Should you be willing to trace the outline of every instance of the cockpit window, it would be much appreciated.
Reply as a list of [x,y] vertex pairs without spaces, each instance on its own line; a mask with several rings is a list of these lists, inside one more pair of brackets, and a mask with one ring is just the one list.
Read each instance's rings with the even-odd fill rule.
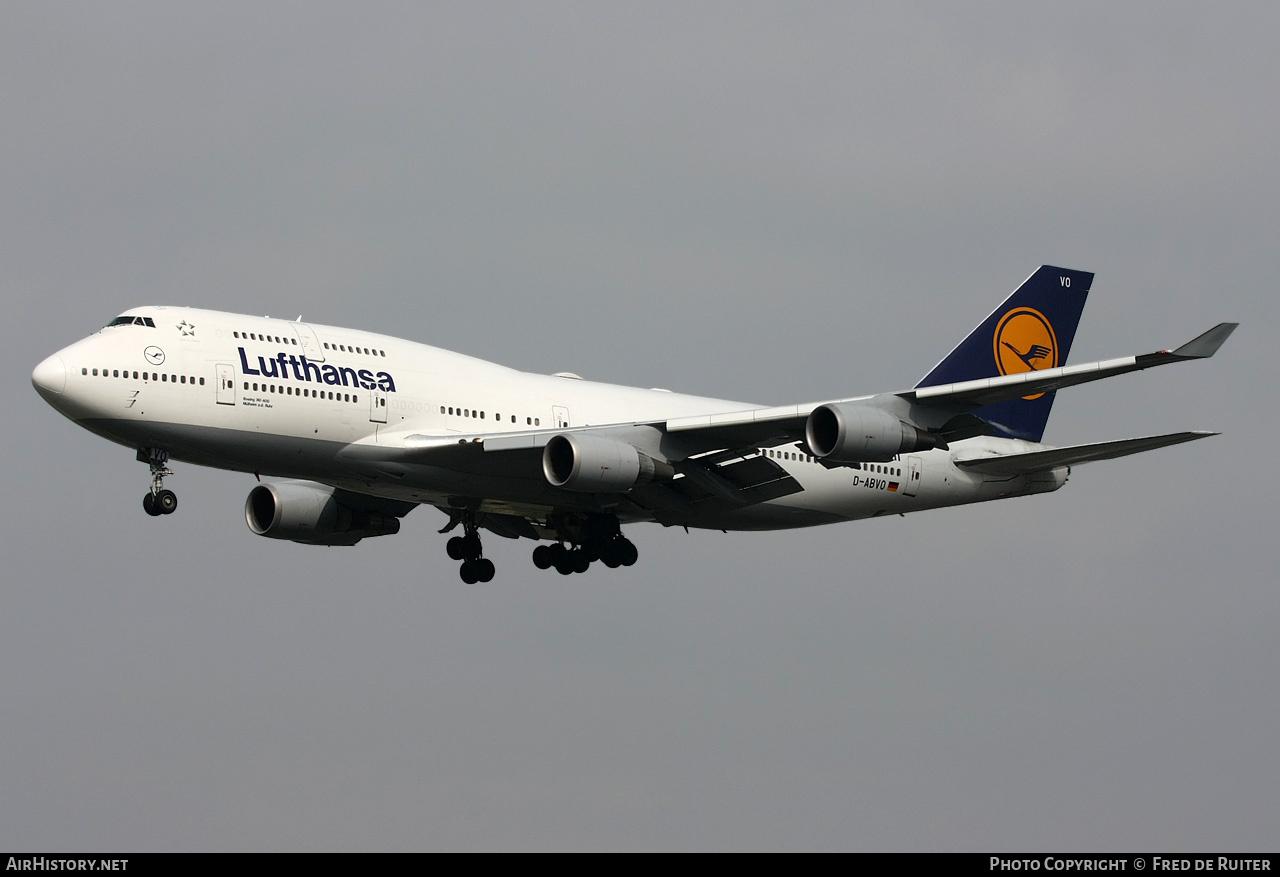
[[135,325],[155,328],[155,324],[152,318],[139,316],[127,315],[122,315],[112,320],[107,327],[111,327],[125,325]]

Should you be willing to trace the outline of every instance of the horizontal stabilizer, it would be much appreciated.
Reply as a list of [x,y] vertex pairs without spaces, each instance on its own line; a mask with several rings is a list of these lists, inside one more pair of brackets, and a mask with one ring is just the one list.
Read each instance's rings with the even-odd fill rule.
[[979,473],[1018,476],[1074,464],[1116,458],[1208,437],[1219,433],[1203,431],[1188,431],[1177,433],[1082,445],[1011,455],[997,456],[955,461],[956,466]]

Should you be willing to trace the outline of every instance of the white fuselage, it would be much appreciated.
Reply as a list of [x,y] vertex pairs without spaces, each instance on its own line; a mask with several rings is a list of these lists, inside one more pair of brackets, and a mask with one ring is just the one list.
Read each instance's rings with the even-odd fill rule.
[[[459,497],[472,498],[485,510],[537,517],[553,511],[598,508],[597,497],[552,487],[540,474],[466,465],[452,467],[408,451],[410,436],[469,441],[478,437],[617,424],[640,424],[753,408],[751,404],[521,372],[467,356],[392,337],[348,329],[188,308],[142,307],[128,312],[137,322],[108,327],[61,350],[40,364],[32,378],[43,397],[63,414],[95,433],[132,448],[163,448],[175,459],[226,469],[305,479],[394,499],[447,507]],[[952,464],[960,447],[965,457],[1026,452],[1043,446],[1009,439],[979,438],[881,463],[827,467],[807,455],[799,444],[741,449],[742,456],[764,455],[803,488],[781,497],[741,507],[714,503],[669,515],[663,522],[729,529],[771,529],[869,517],[1054,490],[1066,481],[1066,468],[1030,476],[984,476]],[[616,510],[623,521],[651,518],[636,506]]]

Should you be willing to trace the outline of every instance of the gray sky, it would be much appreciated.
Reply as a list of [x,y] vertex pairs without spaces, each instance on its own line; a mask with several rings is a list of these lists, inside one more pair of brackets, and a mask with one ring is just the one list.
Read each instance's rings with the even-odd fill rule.
[[[6,508],[0,519],[0,848],[29,850],[726,849],[1243,851],[1274,848],[1280,803],[1277,485],[1268,442],[1277,434],[1274,276],[1280,197],[1275,4],[552,4],[9,4],[0,5],[0,279],[5,311]],[[461,586],[432,508],[411,513],[398,536],[331,550],[256,538],[242,520],[252,477],[178,465],[179,514],[153,521],[139,507],[148,478],[131,454],[65,422],[30,389],[34,364],[136,304],[190,305],[378,330],[535,370],[775,404],[908,387],[1040,263],[1098,272],[1072,355],[1075,362],[1175,346],[1222,319],[1244,324],[1217,358],[1062,392],[1045,439],[1062,445],[1197,427],[1225,432],[1206,442],[1079,468],[1058,494],[800,532],[745,535],[634,527],[638,566],[565,578],[532,567],[530,545],[489,538],[499,577],[488,586]]]

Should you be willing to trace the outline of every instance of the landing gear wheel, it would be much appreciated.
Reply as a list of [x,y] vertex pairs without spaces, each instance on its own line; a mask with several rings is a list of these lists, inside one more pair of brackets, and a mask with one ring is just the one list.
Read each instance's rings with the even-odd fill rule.
[[590,557],[583,549],[579,549],[572,552],[570,555],[572,561],[573,571],[577,573],[585,573],[589,568],[591,561]]
[[463,557],[469,560],[475,560],[480,557],[482,550],[480,537],[475,533],[469,533],[461,538]]
[[449,557],[454,560],[463,560],[465,555],[463,537],[456,536],[451,538],[447,541],[446,550]]
[[632,542],[624,537],[618,537],[605,545],[601,553],[603,562],[610,568],[633,565],[638,560],[638,551]]
[[533,562],[536,567],[544,570],[549,568],[553,565],[551,547],[547,545],[538,545],[533,551]]
[[165,515],[171,514],[177,509],[177,498],[175,493],[170,490],[166,489],[158,492],[153,501],[153,507],[159,510],[159,513]]
[[149,465],[151,476],[151,488],[148,494],[144,496],[143,507],[148,515],[155,516],[170,514],[176,510],[177,504],[176,494],[163,488],[164,477],[174,474],[167,468],[168,452],[157,448],[140,448],[137,452],[137,459]]
[[479,581],[483,583],[490,582],[494,577],[496,571],[495,566],[492,561],[483,558],[472,562],[476,569],[476,573]]
[[468,560],[462,563],[460,567],[459,574],[463,582],[467,584],[474,584],[480,579],[479,572],[476,561]]

